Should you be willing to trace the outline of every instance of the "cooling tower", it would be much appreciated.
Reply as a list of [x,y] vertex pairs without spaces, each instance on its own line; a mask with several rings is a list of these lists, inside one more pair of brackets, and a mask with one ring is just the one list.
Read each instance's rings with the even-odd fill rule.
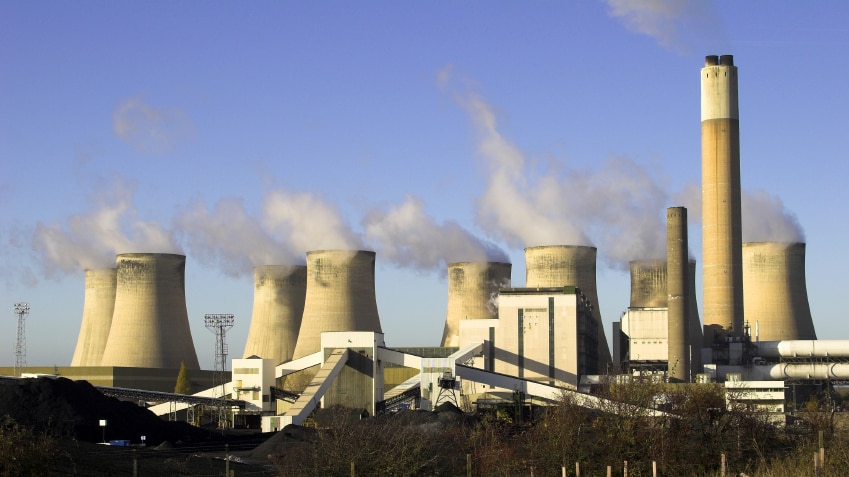
[[690,308],[689,273],[687,223],[687,210],[683,207],[672,207],[667,209],[667,265],[668,317],[667,321],[668,339],[668,377],[670,382],[686,382],[690,381],[689,312]]
[[294,352],[304,307],[307,284],[307,266],[269,266],[254,267],[254,298],[251,322],[243,357],[257,356],[268,359],[273,359],[276,364],[291,360]]
[[178,369],[183,362],[188,369],[200,369],[190,330],[185,297],[185,269],[186,259],[185,255],[150,253],[129,253],[117,255],[117,272],[115,305],[111,326],[101,362],[102,366]]
[[448,265],[448,295],[446,321],[441,346],[448,347],[454,347],[459,346],[459,326],[461,320],[470,319],[498,319],[496,296],[500,288],[510,288],[512,264],[499,262],[462,262]]
[[607,370],[612,361],[605,334],[598,301],[596,281],[596,264],[597,248],[589,246],[578,246],[561,245],[530,247],[525,249],[526,271],[526,288],[533,288],[575,286],[579,288],[589,300],[593,307],[592,312],[598,326],[598,342],[599,370]]
[[382,333],[377,307],[374,282],[375,276],[375,252],[369,251],[335,250],[307,252],[307,277],[306,294],[303,315],[297,341],[293,355],[293,360],[320,351],[320,334],[326,331],[369,331]]
[[651,308],[658,307],[663,308],[667,307],[667,277],[666,260],[655,259],[657,260],[642,260],[632,261],[629,263],[631,284],[630,297],[630,308]]
[[704,347],[710,347],[718,330],[730,328],[732,336],[742,336],[744,321],[742,267],[741,196],[737,68],[731,55],[706,56],[705,66],[701,71],[702,176],[703,272],[704,326]]
[[82,322],[76,348],[70,366],[100,366],[110,329],[115,305],[116,293],[116,281],[117,271],[114,267],[110,269],[90,269],[85,271],[85,292]]
[[815,340],[816,336],[810,310],[806,288],[805,265],[805,243],[754,242],[743,244],[742,251],[743,262],[744,304],[747,321],[754,335],[756,327],[759,341],[800,340]]

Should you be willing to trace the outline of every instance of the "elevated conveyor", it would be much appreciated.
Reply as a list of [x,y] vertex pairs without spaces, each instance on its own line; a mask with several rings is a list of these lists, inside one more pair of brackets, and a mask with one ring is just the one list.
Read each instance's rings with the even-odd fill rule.
[[322,397],[327,391],[334,379],[341,371],[347,362],[350,351],[347,349],[334,349],[323,365],[298,399],[281,418],[281,428],[289,424],[301,425],[317,406]]

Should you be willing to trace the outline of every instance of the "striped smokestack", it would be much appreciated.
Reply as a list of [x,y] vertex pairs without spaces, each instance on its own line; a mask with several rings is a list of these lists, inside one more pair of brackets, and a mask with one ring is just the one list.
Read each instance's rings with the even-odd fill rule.
[[307,252],[307,284],[303,316],[293,357],[295,359],[320,351],[321,333],[327,331],[368,331],[382,333],[377,307],[375,289],[375,252],[358,250],[327,250]]
[[305,303],[307,270],[306,266],[293,266],[269,265],[254,267],[254,297],[251,321],[243,357],[257,356],[268,359],[273,359],[276,364],[291,360],[295,349]]
[[117,255],[117,272],[115,306],[111,326],[101,362],[102,366],[177,369],[184,363],[188,369],[200,369],[190,329],[185,298],[185,269],[186,259],[185,255],[150,253],[129,253]]
[[738,96],[737,71],[731,55],[706,57],[705,67],[701,69],[702,178],[703,270],[704,330],[704,347],[710,347],[717,333],[730,328],[730,334],[737,337],[742,336],[744,320],[742,266],[741,195]]
[[591,303],[593,316],[597,323],[598,329],[598,367],[599,371],[607,370],[612,363],[611,355],[606,339],[598,301],[596,281],[596,261],[597,251],[596,247],[586,246],[557,245],[549,246],[530,247],[525,249],[526,269],[526,288],[577,286]]
[[668,317],[667,321],[668,337],[668,377],[670,382],[690,382],[689,317],[689,273],[687,223],[687,210],[683,207],[673,207],[667,209],[667,261]]
[[496,296],[500,288],[510,288],[512,264],[508,263],[496,262],[461,262],[448,264],[448,295],[446,321],[441,346],[450,347],[459,346],[459,328],[461,320],[470,319],[494,319],[498,317]]
[[743,263],[744,301],[746,317],[754,332],[756,327],[759,341],[800,340],[816,340],[816,335],[812,319],[806,288],[805,261],[805,243],[754,242],[743,244]]
[[110,329],[115,305],[117,272],[115,268],[108,269],[90,269],[85,271],[85,292],[82,322],[76,348],[70,366],[100,366]]

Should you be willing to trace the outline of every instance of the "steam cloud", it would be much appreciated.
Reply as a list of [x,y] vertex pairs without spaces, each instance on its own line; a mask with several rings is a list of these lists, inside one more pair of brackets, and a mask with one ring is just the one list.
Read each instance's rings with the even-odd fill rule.
[[154,108],[148,105],[139,97],[125,99],[113,112],[113,131],[120,138],[140,151],[161,154],[170,150],[177,144],[193,135],[193,125],[184,112],[179,109]]
[[[631,31],[651,37],[660,45],[679,54],[689,54],[695,45],[704,46],[705,41],[723,37],[721,33],[721,24],[711,2],[682,0],[602,0],[608,6],[608,15],[621,21],[624,26]],[[707,35],[709,27],[711,34]]]
[[763,191],[744,192],[742,196],[742,242],[770,241],[779,242],[805,242],[804,232],[795,215],[786,208],[780,198]]
[[33,236],[32,249],[39,253],[42,266],[47,277],[60,273],[70,273],[82,269],[105,268],[115,267],[115,254],[143,251],[153,251],[163,253],[182,253],[171,232],[152,221],[136,220],[136,211],[133,205],[134,186],[120,178],[115,180],[111,189],[95,198],[95,210],[87,214],[77,214],[70,217],[66,223],[37,223]]
[[311,194],[305,193],[293,193],[277,190],[266,195],[263,210],[263,222],[265,227],[295,250],[303,252],[313,250],[346,249],[350,250],[363,248],[362,239],[343,220],[340,213],[334,206]]
[[465,261],[492,261],[505,262],[509,261],[506,253],[494,244],[477,238],[454,221],[436,222],[434,218],[426,214],[422,200],[409,196],[403,204],[391,207],[388,211],[375,211],[362,220],[366,238],[374,244],[381,257],[401,266],[422,269],[443,269],[450,263]]
[[217,264],[224,273],[231,276],[239,276],[252,273],[254,266],[264,265],[301,264],[304,260],[303,255],[299,255],[291,248],[277,241],[261,226],[260,221],[250,216],[245,209],[242,200],[237,198],[222,198],[211,211],[204,203],[196,202],[180,213],[175,221],[175,225],[185,237],[187,246],[201,263]]
[[[777,196],[761,190],[751,191],[742,190],[741,198],[742,242],[804,242],[805,238],[804,230],[793,213],[786,208],[782,200]],[[688,215],[691,222],[701,222],[701,184],[690,183],[677,196],[689,209],[695,211]]]
[[[653,177],[647,169],[624,157],[614,157],[607,160],[598,171],[567,171],[563,173],[557,170],[533,171],[521,151],[499,133],[494,109],[476,94],[470,93],[457,99],[470,115],[479,135],[478,153],[486,160],[489,169],[488,184],[477,205],[477,221],[487,233],[513,246],[521,247],[564,244],[573,245],[596,245],[605,260],[615,267],[626,269],[628,262],[636,257],[665,256],[665,209],[669,200],[658,178]],[[444,71],[440,79],[445,80]]]

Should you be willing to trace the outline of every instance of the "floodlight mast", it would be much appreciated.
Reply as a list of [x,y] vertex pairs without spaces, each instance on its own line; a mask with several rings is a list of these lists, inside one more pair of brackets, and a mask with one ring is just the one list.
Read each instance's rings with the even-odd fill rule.
[[[213,388],[221,386],[219,398],[224,399],[225,390],[225,385],[227,381],[226,375],[227,347],[225,339],[226,331],[234,326],[234,314],[206,314],[204,319],[206,328],[210,329],[216,336],[215,355],[215,366],[213,384]],[[227,423],[227,416],[225,415],[224,406],[220,404],[218,417],[219,423],[219,427],[224,428]]]
[[16,377],[21,375],[26,364],[26,349],[25,326],[25,321],[26,317],[29,313],[30,305],[24,302],[19,302],[14,304],[14,310],[17,316],[17,335],[15,351],[15,358],[14,373]]

